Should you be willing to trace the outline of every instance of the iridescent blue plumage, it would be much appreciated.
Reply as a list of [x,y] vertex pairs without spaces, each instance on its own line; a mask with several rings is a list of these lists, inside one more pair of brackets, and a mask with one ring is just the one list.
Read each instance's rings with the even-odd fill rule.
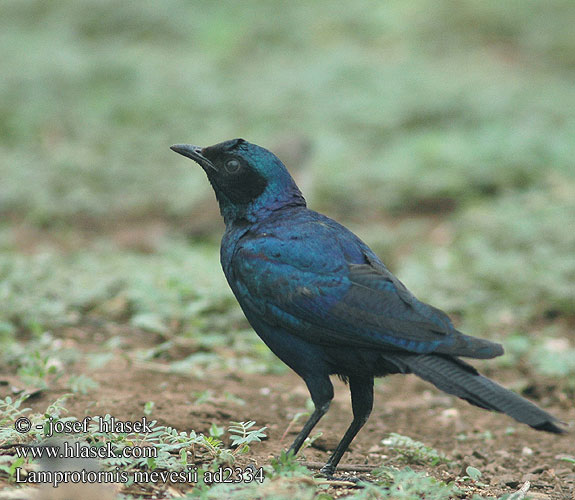
[[552,432],[561,432],[553,417],[529,402],[478,374],[476,370],[456,357],[491,358],[504,353],[499,344],[465,335],[458,331],[445,313],[418,300],[359,238],[337,222],[308,208],[297,186],[280,160],[269,151],[239,138],[206,148],[182,145],[171,147],[176,151],[197,161],[205,170],[216,194],[226,226],[221,248],[221,263],[228,282],[252,327],[277,356],[301,376],[309,388],[316,409],[290,448],[296,453],[313,427],[325,413],[333,396],[333,388],[328,376],[336,374],[349,381],[354,415],[352,424],[323,470],[330,475],[351,441],[370,415],[373,399],[373,377],[395,373],[415,373],[443,390],[484,408],[504,412],[535,428]]

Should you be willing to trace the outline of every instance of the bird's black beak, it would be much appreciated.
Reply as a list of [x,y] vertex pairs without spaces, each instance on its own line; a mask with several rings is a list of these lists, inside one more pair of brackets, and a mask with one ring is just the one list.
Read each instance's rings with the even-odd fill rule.
[[213,165],[211,161],[205,157],[202,153],[202,148],[198,146],[183,144],[180,144],[169,147],[174,151],[193,160],[199,164],[203,169],[209,168],[217,172],[217,168]]

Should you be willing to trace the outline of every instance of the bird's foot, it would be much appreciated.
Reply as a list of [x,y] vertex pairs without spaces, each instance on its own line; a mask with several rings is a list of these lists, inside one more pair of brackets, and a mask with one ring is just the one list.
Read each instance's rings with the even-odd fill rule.
[[335,471],[335,467],[330,466],[327,464],[319,470],[320,474],[324,476],[328,481],[335,481],[350,482],[354,484],[358,484],[360,482],[370,482],[364,478],[350,475],[340,476],[334,475]]
[[323,475],[329,478],[333,476],[333,474],[335,471],[335,467],[327,463],[321,468],[319,472]]

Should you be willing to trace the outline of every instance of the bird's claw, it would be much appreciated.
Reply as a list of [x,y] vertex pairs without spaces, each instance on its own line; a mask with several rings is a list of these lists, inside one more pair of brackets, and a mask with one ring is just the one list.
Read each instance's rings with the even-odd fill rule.
[[365,481],[364,479],[359,477],[353,476],[339,476],[325,473],[320,470],[320,474],[325,477],[326,481],[339,481],[343,482],[352,483],[356,485],[360,482]]

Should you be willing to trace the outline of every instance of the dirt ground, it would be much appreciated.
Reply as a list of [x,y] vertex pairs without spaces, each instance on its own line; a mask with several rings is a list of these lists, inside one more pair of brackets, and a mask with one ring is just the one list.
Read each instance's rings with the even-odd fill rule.
[[[408,436],[436,449],[461,466],[456,470],[447,466],[427,467],[409,464],[415,470],[425,470],[438,479],[449,481],[465,474],[465,468],[470,465],[482,471],[481,482],[487,485],[476,490],[482,495],[498,496],[515,491],[528,480],[531,485],[529,492],[530,498],[575,499],[575,465],[560,459],[562,455],[573,455],[575,448],[573,434],[557,436],[535,431],[504,416],[487,412],[445,395],[413,376],[391,376],[377,384],[374,410],[369,420],[341,461],[342,476],[354,472],[369,478],[368,466],[391,465],[405,467],[394,452],[380,443],[391,431]],[[65,403],[71,415],[78,417],[108,413],[121,420],[140,420],[146,402],[153,401],[155,406],[151,417],[160,423],[184,431],[193,430],[207,434],[212,423],[222,426],[232,421],[256,420],[258,427],[267,426],[267,440],[253,445],[249,454],[242,456],[243,464],[265,465],[283,449],[287,448],[303,423],[303,418],[286,431],[295,414],[304,411],[308,393],[304,383],[291,371],[277,375],[254,375],[231,373],[214,373],[199,379],[194,373],[179,375],[162,372],[162,364],[139,364],[118,350],[115,359],[99,370],[85,373],[100,383],[99,389],[70,399]],[[330,410],[314,431],[324,433],[302,455],[310,468],[325,462],[351,421],[349,391],[341,381],[334,380],[336,395]],[[575,421],[575,408],[562,389],[540,380],[536,385],[520,368],[512,371],[498,371],[497,380],[509,386],[521,379],[527,383],[529,397],[568,423]],[[74,329],[63,333],[66,340],[85,351],[97,352],[102,340],[101,335],[88,330]],[[42,412],[49,403],[67,391],[61,383],[27,401],[27,406]],[[123,337],[130,345],[142,347],[153,342],[149,334],[125,330]],[[198,392],[210,389],[214,396],[208,403],[194,404]],[[245,404],[223,396],[226,391],[244,400]],[[487,376],[495,376],[487,365],[482,365]],[[472,436],[465,440],[455,438],[461,433]],[[336,494],[345,495],[344,488]],[[487,430],[492,438],[484,437]],[[510,426],[516,430],[509,434]]]

